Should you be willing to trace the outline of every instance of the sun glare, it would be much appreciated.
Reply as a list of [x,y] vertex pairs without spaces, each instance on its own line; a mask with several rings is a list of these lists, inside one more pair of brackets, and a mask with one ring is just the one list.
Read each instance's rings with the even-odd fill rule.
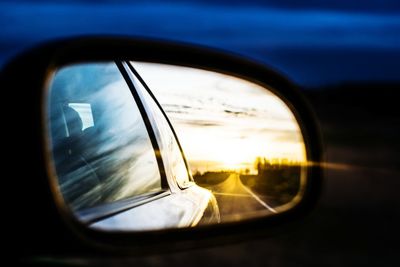
[[258,85],[242,79],[218,73],[190,68],[158,64],[133,62],[134,66],[143,77],[163,107],[174,127],[193,172],[218,171],[228,170],[254,172],[257,168],[255,164],[257,158],[276,164],[300,164],[306,161],[305,147],[299,126],[293,114],[283,101],[269,91]]

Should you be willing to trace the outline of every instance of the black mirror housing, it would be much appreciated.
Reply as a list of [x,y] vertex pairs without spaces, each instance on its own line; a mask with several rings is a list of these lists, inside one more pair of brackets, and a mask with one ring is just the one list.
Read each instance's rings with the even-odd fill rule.
[[[86,255],[95,254],[100,251],[105,255],[125,254],[129,255],[190,248],[252,238],[279,232],[309,213],[317,201],[322,185],[322,171],[320,165],[323,155],[320,132],[312,111],[298,89],[280,74],[264,66],[231,54],[206,48],[170,42],[116,37],[88,37],[61,40],[45,44],[32,49],[12,60],[0,73],[0,86],[3,90],[6,101],[11,101],[16,111],[11,115],[7,115],[6,153],[7,159],[5,166],[8,176],[5,180],[6,200],[9,208],[6,231],[12,233],[6,243],[11,249],[24,257],[30,257],[34,255],[67,255],[73,253],[77,255]],[[242,78],[261,85],[268,85],[289,107],[299,121],[307,150],[308,168],[308,180],[302,200],[292,209],[274,216],[254,219],[239,223],[137,233],[100,232],[85,227],[77,222],[63,210],[54,188],[56,186],[49,177],[51,173],[46,155],[46,141],[43,136],[45,125],[44,121],[46,90],[52,73],[56,68],[74,63],[87,62],[116,61],[114,60],[131,60],[170,64],[191,67],[219,72]]]

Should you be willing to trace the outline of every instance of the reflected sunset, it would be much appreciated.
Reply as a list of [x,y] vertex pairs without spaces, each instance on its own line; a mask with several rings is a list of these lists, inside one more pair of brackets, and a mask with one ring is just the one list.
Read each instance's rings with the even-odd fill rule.
[[231,171],[251,173],[257,173],[257,159],[270,163],[287,165],[304,163],[306,160],[304,143],[299,127],[293,115],[287,106],[276,96],[259,85],[235,77],[213,72],[183,67],[159,64],[133,62],[134,66],[151,89],[171,121],[180,141],[191,169],[192,173],[202,173],[210,171]]

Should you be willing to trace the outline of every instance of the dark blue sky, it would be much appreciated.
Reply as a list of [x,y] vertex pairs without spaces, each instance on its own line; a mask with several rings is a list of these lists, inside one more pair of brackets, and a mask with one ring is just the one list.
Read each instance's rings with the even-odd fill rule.
[[310,1],[306,4],[295,1],[230,1],[226,0],[208,1],[136,1],[132,3],[125,0],[115,1],[81,1],[38,1],[34,3],[24,1],[0,2],[0,65],[4,64],[12,55],[25,48],[42,41],[61,37],[90,34],[117,34],[167,39],[195,43],[220,48],[244,55],[272,66],[302,86],[313,87],[344,82],[375,81],[400,81],[400,1],[387,0],[373,1]]

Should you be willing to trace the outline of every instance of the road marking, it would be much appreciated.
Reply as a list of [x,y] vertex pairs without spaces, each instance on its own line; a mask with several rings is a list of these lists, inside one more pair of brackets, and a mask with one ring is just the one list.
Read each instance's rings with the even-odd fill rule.
[[242,187],[250,194],[263,206],[269,210],[274,213],[276,213],[278,212],[263,201],[254,193],[248,188],[245,186]]

